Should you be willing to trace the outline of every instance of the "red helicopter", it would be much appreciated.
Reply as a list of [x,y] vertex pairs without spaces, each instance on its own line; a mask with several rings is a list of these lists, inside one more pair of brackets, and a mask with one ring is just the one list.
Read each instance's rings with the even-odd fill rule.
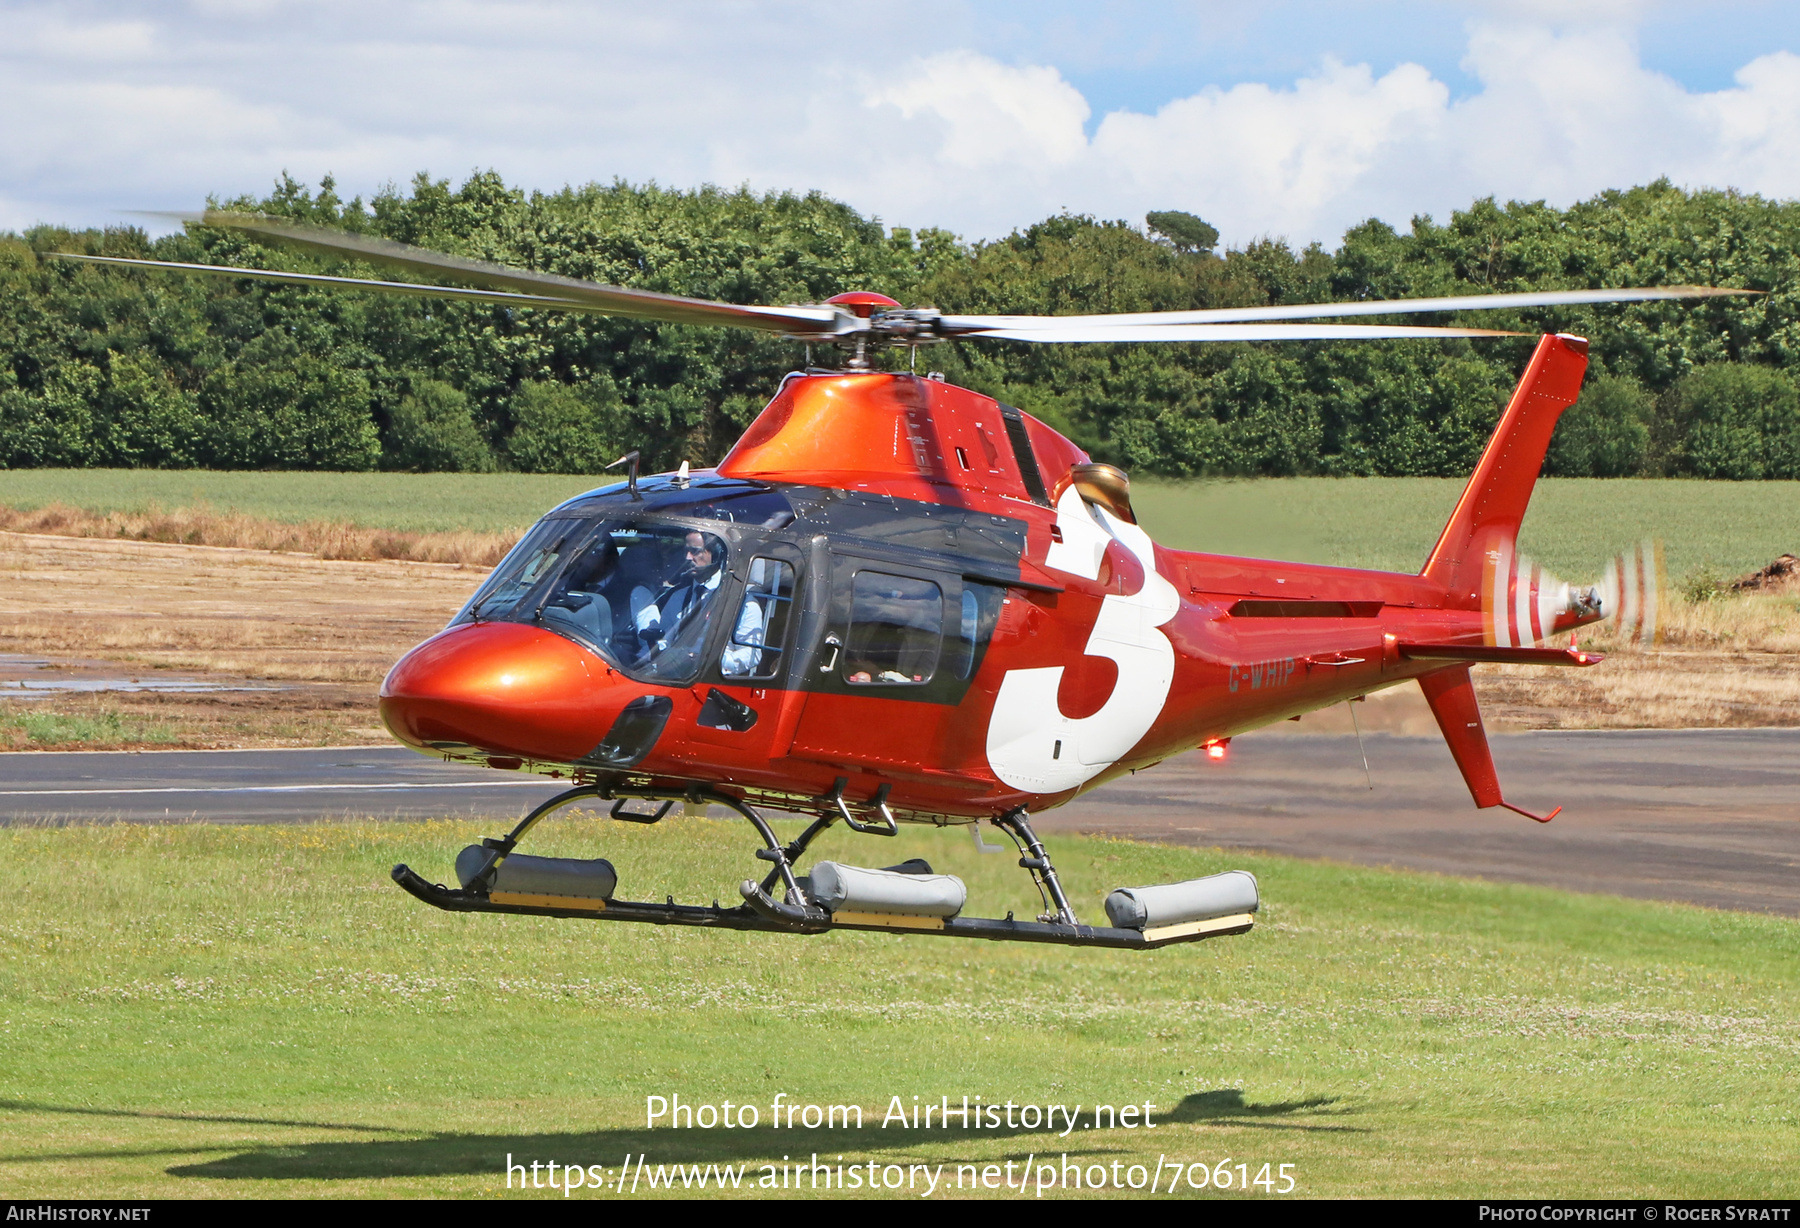
[[[508,835],[462,850],[453,889],[397,865],[395,882],[437,908],[792,933],[853,929],[1140,949],[1248,931],[1259,903],[1255,880],[1245,872],[1112,892],[1105,926],[1080,923],[1028,818],[1115,777],[1204,745],[1219,754],[1234,735],[1415,678],[1476,802],[1549,822],[1503,798],[1469,674],[1482,661],[1591,666],[1602,658],[1575,646],[1573,629],[1609,616],[1649,634],[1656,600],[1652,553],[1621,558],[1598,587],[1571,588],[1518,554],[1516,537],[1559,414],[1579,396],[1588,342],[1572,335],[1544,335],[1439,540],[1417,576],[1164,549],[1136,524],[1127,477],[1021,410],[928,376],[871,370],[870,349],[959,338],[1071,343],[1513,335],[1486,329],[1316,323],[1334,317],[1700,297],[1745,292],[1701,287],[1575,291],[1086,317],[952,316],[860,291],[807,307],[740,306],[629,290],[486,264],[260,217],[212,212],[198,219],[275,241],[475,284],[475,289],[100,257],[70,259],[759,330],[847,351],[843,369],[794,372],[716,468],[640,477],[633,453],[626,478],[553,508],[524,536],[447,627],[394,665],[380,689],[381,718],[399,741],[428,755],[568,779],[572,787],[533,810]],[[622,900],[610,862],[529,856],[515,850],[536,823],[569,804],[599,798],[617,820],[655,824],[680,803],[727,806],[754,827],[765,872],[743,881],[734,907]],[[965,917],[966,888],[919,860],[879,869],[801,859],[830,825],[891,837],[900,823],[975,824],[986,820],[1012,837],[1045,905],[1036,920]],[[815,816],[784,845],[762,809]]]

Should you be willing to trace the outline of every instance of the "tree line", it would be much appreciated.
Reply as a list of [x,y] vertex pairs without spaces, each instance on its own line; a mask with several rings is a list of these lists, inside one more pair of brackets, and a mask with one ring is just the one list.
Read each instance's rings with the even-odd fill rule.
[[[1217,230],[1185,211],[1151,212],[1142,225],[1063,214],[990,242],[966,243],[944,230],[891,228],[823,195],[599,184],[528,194],[488,172],[456,186],[424,176],[364,203],[284,178],[269,195],[224,204],[477,258],[612,284],[743,303],[815,302],[853,288],[951,312],[1045,314],[1153,311],[1550,289],[1695,283],[1766,291],[1754,298],[1488,313],[1437,319],[1519,330],[1522,339],[1325,343],[1066,346],[964,341],[923,349],[918,362],[1047,420],[1099,458],[1164,475],[1461,475],[1473,465],[1539,332],[1576,331],[1594,342],[1587,386],[1556,432],[1545,471],[1558,475],[1800,479],[1800,203],[1657,184],[1602,194],[1568,208],[1481,199],[1441,224],[1421,216],[1404,233],[1374,219],[1349,230],[1335,251],[1267,239],[1219,252]],[[38,252],[62,251],[381,277],[357,261],[325,261],[202,227],[151,240],[139,229],[38,229],[0,236],[0,465],[593,472],[632,448],[657,468],[716,462],[802,355],[799,345],[742,332],[38,260]],[[911,360],[903,349],[881,356],[892,367]]]

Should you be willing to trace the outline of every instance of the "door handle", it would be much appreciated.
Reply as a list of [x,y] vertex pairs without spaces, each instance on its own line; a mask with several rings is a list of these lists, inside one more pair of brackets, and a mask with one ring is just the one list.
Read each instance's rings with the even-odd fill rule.
[[830,673],[835,669],[841,647],[841,641],[834,635],[829,635],[824,642],[831,652],[830,660],[820,666],[820,673]]

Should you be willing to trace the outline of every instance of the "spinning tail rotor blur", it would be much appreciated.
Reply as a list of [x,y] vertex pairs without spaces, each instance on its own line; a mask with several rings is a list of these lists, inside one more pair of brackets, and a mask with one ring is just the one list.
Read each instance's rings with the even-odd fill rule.
[[1553,575],[1523,552],[1496,550],[1484,569],[1482,601],[1485,644],[1503,648],[1530,648],[1570,630],[1579,622],[1591,622],[1597,613],[1619,643],[1651,646],[1662,641],[1661,599],[1667,585],[1661,541],[1646,539],[1608,561],[1600,580],[1588,585],[1569,584]]
[[1608,562],[1598,588],[1612,631],[1621,642],[1650,646],[1660,643],[1663,635],[1662,598],[1668,588],[1662,543],[1653,539],[1646,539]]

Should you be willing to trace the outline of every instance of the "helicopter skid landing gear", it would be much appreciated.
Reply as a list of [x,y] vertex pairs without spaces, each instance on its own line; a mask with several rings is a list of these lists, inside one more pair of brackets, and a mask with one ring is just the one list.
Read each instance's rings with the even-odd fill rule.
[[[1249,931],[1255,920],[1249,912],[1165,929],[1136,929],[1078,924],[1048,855],[1021,808],[990,820],[1019,845],[1021,867],[1029,870],[1044,902],[1044,911],[1036,922],[952,916],[914,916],[825,909],[809,896],[810,881],[796,875],[795,864],[815,838],[841,817],[839,798],[789,844],[781,845],[767,821],[746,802],[701,785],[679,790],[598,784],[573,787],[535,808],[504,838],[483,840],[484,862],[469,861],[461,889],[431,882],[404,865],[395,866],[391,875],[397,885],[424,902],[444,910],[635,922],[761,932],[815,934],[844,929],[1140,950]],[[761,842],[755,857],[773,864],[761,882],[747,878],[738,888],[744,902],[733,907],[676,904],[672,897],[661,903],[560,895],[537,886],[528,894],[507,890],[500,870],[525,834],[551,813],[586,799],[611,801],[610,818],[639,823],[657,823],[680,801],[725,806],[753,825]],[[661,804],[652,813],[632,812],[628,803],[640,800]],[[882,825],[855,824],[884,835]],[[597,864],[568,861],[571,868]],[[534,859],[538,865],[558,859]]]
[[1037,918],[1042,923],[1076,926],[1077,922],[1046,850],[1029,825],[1026,811],[1021,807],[991,821],[1015,841],[1020,851],[1019,865],[1030,872],[1046,908]]

